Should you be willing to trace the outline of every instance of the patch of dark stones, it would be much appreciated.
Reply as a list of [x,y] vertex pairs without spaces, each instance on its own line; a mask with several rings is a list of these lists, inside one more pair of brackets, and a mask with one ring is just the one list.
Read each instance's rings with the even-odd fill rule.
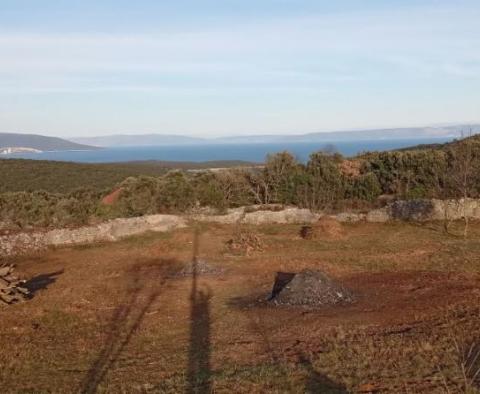
[[310,270],[305,270],[298,273],[294,273],[278,272],[276,276],[272,291],[268,300],[271,304],[278,305],[303,306],[317,307],[349,304],[355,301],[353,293],[320,271]]
[[179,277],[190,277],[196,275],[218,275],[223,273],[225,269],[209,264],[206,260],[197,259],[199,260],[194,260],[184,265],[184,267],[179,270],[174,276]]

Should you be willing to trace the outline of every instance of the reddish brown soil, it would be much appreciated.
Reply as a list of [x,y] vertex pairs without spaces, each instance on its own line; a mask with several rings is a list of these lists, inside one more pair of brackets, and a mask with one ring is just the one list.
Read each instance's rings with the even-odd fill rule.
[[[0,374],[0,383],[16,382],[13,391],[64,392],[76,389],[86,391],[131,392],[148,383],[154,392],[177,392],[196,387],[188,378],[200,371],[209,381],[199,384],[217,392],[304,392],[309,384],[312,392],[346,392],[320,390],[338,387],[354,391],[373,385],[389,392],[403,392],[405,384],[416,392],[436,392],[442,388],[435,358],[444,353],[445,325],[449,311],[464,311],[455,321],[455,329],[461,327],[473,334],[479,322],[480,278],[476,272],[427,271],[423,268],[385,271],[361,270],[345,262],[349,256],[370,261],[376,234],[382,229],[382,241],[390,234],[401,235],[395,227],[346,227],[349,242],[367,242],[367,254],[354,249],[335,259],[331,253],[345,245],[344,240],[332,244],[298,239],[298,226],[265,228],[266,250],[247,257],[230,256],[224,245],[235,229],[215,225],[204,228],[198,246],[200,257],[211,265],[223,268],[220,274],[177,278],[173,274],[191,260],[195,242],[192,231],[187,229],[171,234],[149,235],[114,244],[57,250],[18,260],[18,272],[34,279],[35,297],[29,302],[0,310]],[[322,270],[355,293],[357,301],[349,306],[320,308],[276,307],[264,302],[270,291],[277,271],[295,272],[306,268]],[[413,248],[419,234],[413,234],[411,240],[399,243],[398,255],[402,255],[404,247]],[[424,254],[410,256],[412,265],[425,258]],[[416,362],[411,361],[429,347],[429,353]],[[430,229],[419,231],[429,238]],[[377,255],[384,255],[386,250],[377,250]]]

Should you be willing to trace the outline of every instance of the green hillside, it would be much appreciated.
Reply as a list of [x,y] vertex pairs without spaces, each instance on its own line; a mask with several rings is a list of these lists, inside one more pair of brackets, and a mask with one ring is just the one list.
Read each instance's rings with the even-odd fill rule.
[[92,188],[96,190],[108,189],[127,178],[133,176],[159,176],[171,169],[197,169],[253,165],[242,161],[215,161],[199,163],[187,162],[171,162],[153,161],[122,163],[113,163],[91,164],[65,162],[18,159],[0,159],[0,193],[8,192],[44,190],[55,193],[66,193],[79,188]]

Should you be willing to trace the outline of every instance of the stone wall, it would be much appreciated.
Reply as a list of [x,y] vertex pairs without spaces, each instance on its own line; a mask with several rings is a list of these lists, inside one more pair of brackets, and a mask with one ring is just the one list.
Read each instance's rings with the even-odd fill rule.
[[289,207],[279,210],[258,209],[251,212],[245,207],[240,208],[230,209],[223,215],[208,214],[194,215],[189,216],[191,220],[205,222],[213,222],[225,224],[232,224],[239,223],[256,225],[265,224],[304,224],[316,222],[323,214],[314,213],[307,209],[302,209],[294,207]]
[[461,219],[465,216],[472,219],[480,219],[480,200],[476,199],[456,200],[442,200],[434,199],[430,200],[424,199],[416,200],[395,201],[389,204],[384,208],[373,210],[366,215],[366,222],[385,222],[393,220],[428,221],[447,220],[457,220]]
[[94,226],[88,226],[75,229],[57,229],[45,232],[27,233],[0,236],[0,256],[5,256],[21,254],[42,250],[48,246],[53,246],[83,244],[108,241],[115,241],[128,236],[139,234],[149,231],[164,232],[172,230],[176,228],[186,227],[185,220],[179,216],[169,215],[152,215],[143,217],[120,219],[116,219]]
[[[254,225],[267,224],[311,224],[317,222],[324,214],[314,213],[307,209],[289,207],[279,210],[276,206],[274,210],[259,207],[254,209],[242,207],[228,210],[224,215],[212,214],[194,214],[183,217],[171,215],[153,215],[134,218],[116,219],[94,226],[83,227],[76,229],[58,229],[45,232],[27,233],[0,236],[0,257],[28,253],[41,250],[49,246],[54,246],[80,244],[109,241],[115,241],[125,237],[151,231],[164,232],[187,226],[186,220],[227,224],[237,224],[241,223]],[[434,200],[425,200],[394,201],[383,208],[373,210],[367,213],[356,213],[346,212],[329,216],[341,222],[348,222],[352,223],[363,221],[375,223],[383,223],[395,220],[430,221],[449,219],[454,220],[462,219],[464,214],[473,219],[480,219],[480,200],[471,199],[463,200]]]

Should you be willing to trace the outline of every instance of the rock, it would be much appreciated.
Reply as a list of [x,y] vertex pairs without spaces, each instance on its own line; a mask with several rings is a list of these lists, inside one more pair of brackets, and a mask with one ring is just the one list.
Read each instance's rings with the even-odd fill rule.
[[45,244],[54,246],[74,244],[82,244],[106,241],[115,241],[128,236],[139,234],[149,231],[164,232],[177,228],[186,227],[184,219],[178,216],[170,215],[152,215],[142,217],[122,219],[117,219],[94,226],[83,227],[78,229],[64,229],[52,230],[45,234],[44,241]]
[[190,218],[196,221],[205,222],[211,222],[223,224],[231,224],[238,223],[242,219],[245,214],[245,207],[240,207],[242,208],[228,209],[225,215],[196,214],[192,215],[191,214]]
[[288,208],[281,211],[259,211],[245,214],[244,218],[242,219],[242,223],[255,225],[264,224],[298,224],[313,223],[317,221],[322,215],[314,213],[307,209],[292,208]]
[[[266,209],[262,209],[262,206],[258,206],[259,209],[252,212],[247,212],[247,209],[244,207],[227,210],[227,213],[223,215],[209,215],[203,214],[191,215],[190,218],[196,221],[207,222],[213,222],[225,224],[231,224],[240,223],[256,225],[263,224],[300,224],[317,222],[316,221],[323,215],[314,213],[307,209],[303,209],[292,207],[280,210],[278,205],[273,205]],[[251,209],[256,207],[248,207]]]
[[431,220],[432,214],[434,210],[434,206],[432,200],[422,199],[416,199],[414,200],[410,200],[404,201],[400,200],[390,203],[387,208],[389,214],[392,219],[400,220],[404,220],[421,221]]
[[14,265],[4,265],[0,267],[0,301],[6,304],[11,304],[24,301],[30,298],[30,293],[28,289],[22,286],[26,282],[23,280],[21,280],[13,274],[14,269]]
[[380,209],[376,209],[371,211],[367,213],[366,217],[366,221],[368,222],[379,223],[383,223],[388,222],[391,218],[387,210],[387,208],[382,208]]
[[335,218],[338,222],[345,223],[355,223],[366,220],[366,214],[359,213],[355,213],[343,212],[345,213],[340,213],[336,215],[335,214]]

